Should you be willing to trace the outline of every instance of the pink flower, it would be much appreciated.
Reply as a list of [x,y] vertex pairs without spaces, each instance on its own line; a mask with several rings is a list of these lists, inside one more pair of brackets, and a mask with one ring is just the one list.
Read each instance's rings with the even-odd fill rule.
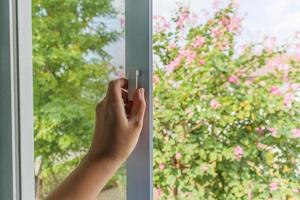
[[196,37],[196,38],[193,44],[192,43],[193,48],[198,48],[202,46],[205,42],[205,38],[201,36],[200,36]]
[[297,83],[290,83],[289,86],[289,88],[295,91],[299,89],[300,89],[300,85]]
[[300,52],[299,50],[296,54],[296,57],[299,62],[300,60]]
[[238,78],[235,76],[231,76],[228,78],[228,82],[233,83],[231,84],[236,84],[238,82]]
[[247,80],[245,83],[246,86],[251,86],[253,82],[252,80]]
[[221,24],[224,26],[226,26],[230,23],[230,19],[227,17],[223,17],[221,20]]
[[170,27],[170,25],[167,21],[164,16],[155,16],[153,17],[155,21],[154,24],[154,26],[155,32],[159,32],[158,33],[167,31]]
[[163,29],[166,30],[170,28],[170,24],[168,22],[164,22],[166,23],[163,23]]
[[271,182],[273,183],[270,183],[269,187],[270,191],[274,191],[278,189],[278,184],[275,182]]
[[264,144],[260,143],[257,143],[256,145],[258,149],[264,150],[267,149],[268,146]]
[[160,78],[156,75],[154,75],[153,78],[153,83],[156,84],[160,81]]
[[243,157],[244,153],[243,148],[240,146],[238,146],[234,148],[234,154],[236,158],[237,161],[238,159],[238,161]]
[[239,30],[241,23],[242,19],[239,17],[235,17],[231,18],[223,17],[221,20],[222,25],[229,31],[231,32]]
[[159,168],[161,171],[164,170],[165,166],[162,162],[160,165],[159,163]]
[[216,27],[212,29],[211,32],[213,38],[215,38],[221,35],[221,32],[218,27]]
[[290,66],[287,64],[282,64],[277,67],[278,69],[279,70],[287,73],[289,70]]
[[287,93],[286,95],[285,93],[284,100],[284,104],[287,108],[291,108],[292,107],[292,103],[293,103],[295,97],[293,93]]
[[168,47],[169,51],[170,49],[174,49],[178,46],[177,45],[175,42],[171,42]]
[[242,19],[239,17],[236,17],[232,18],[226,26],[227,30],[233,32],[231,31],[235,31],[239,30]]
[[176,160],[182,159],[180,158],[182,157],[181,153],[177,152],[175,156]]
[[267,67],[269,67],[273,70],[276,70],[283,74],[283,80],[288,81],[288,73],[290,68],[289,61],[290,63],[290,58],[287,56],[278,56],[267,63]]
[[300,129],[293,129],[292,132],[294,137],[296,138],[300,138]]
[[208,167],[207,165],[203,165],[201,168],[201,169],[203,172],[207,172],[209,168]]
[[290,59],[286,56],[280,56],[276,57],[268,61],[266,65],[267,67],[272,69],[272,70],[276,69],[282,72],[283,72],[286,76],[289,71],[290,66],[289,65],[288,63]]
[[192,52],[192,51],[187,55],[186,60],[187,58],[187,63],[190,64],[195,60],[196,56],[196,52]]
[[191,64],[195,59],[197,55],[196,52],[195,52],[190,49],[181,49],[179,53],[180,55],[181,56],[186,58],[187,64]]
[[265,128],[263,127],[259,127],[255,129],[261,136],[264,132]]
[[125,18],[126,17],[123,16],[119,17],[119,19],[120,26],[123,30],[125,27]]
[[220,50],[224,51],[229,48],[229,42],[227,41],[221,41],[223,42],[219,42],[218,41],[217,46]]
[[276,95],[274,96],[278,96],[282,94],[279,87],[275,86],[272,86],[271,90],[271,94]]
[[296,49],[300,50],[300,42],[295,45],[296,47]]
[[214,0],[213,3],[213,8],[216,9],[218,8],[221,2],[220,0]]
[[201,59],[199,62],[200,65],[205,65],[205,63],[206,63],[204,59]]
[[297,188],[293,190],[295,193],[300,193],[300,189],[297,189]]
[[181,28],[179,29],[183,28],[186,23],[189,19],[189,15],[188,11],[186,12],[185,10],[179,17],[177,22],[176,23],[177,28]]
[[300,31],[296,31],[295,35],[295,39],[300,39]]
[[281,65],[286,64],[287,59],[286,56],[278,56],[268,61],[267,66],[268,67],[272,68],[277,67],[279,67]]
[[173,71],[179,66],[182,59],[181,55],[180,57],[179,55],[176,59],[175,57],[175,60],[171,61],[171,63],[166,66],[167,70],[167,71],[172,72]]
[[252,200],[253,198],[253,196],[252,191],[249,191],[247,197],[248,195],[248,200]]
[[277,135],[277,129],[273,128],[270,128],[268,129],[273,137],[276,137]]
[[220,103],[215,99],[212,99],[210,103],[210,105],[212,109],[216,109],[220,107]]
[[163,195],[163,190],[161,188],[157,188],[156,191],[157,198],[160,199]]
[[276,46],[276,37],[271,37],[273,38],[266,38],[265,43],[264,41],[264,45],[268,52],[272,52],[273,51],[275,46]]

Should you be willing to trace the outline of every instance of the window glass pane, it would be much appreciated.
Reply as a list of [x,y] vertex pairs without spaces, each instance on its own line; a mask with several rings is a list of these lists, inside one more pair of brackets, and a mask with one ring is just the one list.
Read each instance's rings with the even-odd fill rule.
[[[95,108],[96,104],[105,94],[107,82],[124,74],[125,52],[124,29],[124,0],[106,0],[94,1],[70,0],[66,1],[54,0],[47,1],[33,0],[32,5],[33,37],[34,98],[35,158],[36,192],[37,199],[44,199],[48,193],[76,167],[89,148],[93,132]],[[125,171],[124,166],[111,180],[100,195],[98,199],[125,199]]]
[[174,2],[170,0],[162,1],[154,0],[154,39],[153,43],[154,57],[154,181],[156,199],[299,199],[300,195],[300,47],[299,1],[263,0],[244,1],[196,0]]

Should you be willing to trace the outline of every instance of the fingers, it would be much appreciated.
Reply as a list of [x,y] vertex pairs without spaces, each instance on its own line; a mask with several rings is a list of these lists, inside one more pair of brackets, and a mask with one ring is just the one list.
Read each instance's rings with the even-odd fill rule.
[[106,101],[109,106],[110,110],[112,110],[114,115],[115,116],[116,116],[118,120],[122,121],[126,120],[126,115],[124,107],[124,100],[122,99],[126,99],[126,95],[124,94],[122,94],[124,89],[127,89],[128,87],[128,82],[126,79],[122,78],[118,79],[117,79],[110,82],[108,87]]
[[141,129],[143,124],[143,119],[146,107],[146,103],[144,94],[144,90],[145,89],[141,88],[137,90],[136,91],[133,98],[133,102],[132,109],[130,115],[129,122],[136,127]]
[[128,91],[123,89],[122,90],[122,96],[125,106],[124,104],[125,108],[125,111],[127,119],[129,119],[131,109],[132,105],[132,101],[129,101],[128,96]]
[[[120,78],[109,83],[106,99],[107,105],[111,105],[110,108],[113,112],[117,119],[123,122],[128,118],[130,123],[134,126],[142,129],[143,119],[146,107],[146,103],[144,95],[144,89],[142,88],[138,89],[135,93],[133,98],[133,102],[128,101],[128,92],[126,91],[128,87],[128,80],[124,79],[125,78]],[[124,107],[125,104],[125,109]]]
[[133,102],[132,101],[127,101],[129,102],[126,102],[125,106],[126,116],[128,120],[130,118],[130,114],[132,109],[132,106]]
[[128,80],[124,79],[125,78],[121,78],[119,79],[115,79],[117,80],[110,81],[107,92],[107,96],[109,101],[113,101],[113,102],[117,101],[121,101],[122,99],[121,100],[122,95],[121,90],[123,89],[127,89],[128,87]]
[[128,102],[128,91],[124,89],[122,89],[122,96],[123,100],[125,103]]

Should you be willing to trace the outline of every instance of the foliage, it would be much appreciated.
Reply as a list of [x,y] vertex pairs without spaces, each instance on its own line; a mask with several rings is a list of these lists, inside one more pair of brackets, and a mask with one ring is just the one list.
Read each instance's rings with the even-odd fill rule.
[[41,163],[37,177],[40,184],[39,193],[45,194],[63,178],[74,166],[78,164],[79,159],[86,150],[90,144],[93,127],[94,117],[94,107],[104,93],[110,75],[115,69],[109,65],[110,57],[103,48],[118,38],[120,34],[115,30],[111,30],[104,24],[104,20],[108,20],[114,18],[117,14],[112,5],[111,0],[103,0],[99,1],[89,0],[49,0],[45,1],[39,0],[33,0],[32,4],[33,26],[34,95],[35,145],[35,159]]
[[[299,172],[300,134],[300,103],[299,99],[300,79],[300,56],[290,52],[286,46],[277,46],[274,41],[269,39],[261,43],[246,44],[242,49],[237,49],[237,43],[241,30],[242,19],[238,14],[235,2],[229,2],[227,6],[219,9],[203,24],[199,24],[195,15],[188,8],[181,4],[170,22],[162,16],[155,16],[154,54],[158,57],[154,73],[154,129],[155,133],[154,152],[154,183],[161,199],[300,199],[300,176]],[[299,34],[297,34],[298,49],[300,45]]]

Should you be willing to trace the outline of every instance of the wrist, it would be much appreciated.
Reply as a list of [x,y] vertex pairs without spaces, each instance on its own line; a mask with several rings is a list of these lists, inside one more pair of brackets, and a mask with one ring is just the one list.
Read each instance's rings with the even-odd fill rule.
[[84,162],[91,163],[97,163],[101,162],[109,163],[111,165],[119,167],[122,165],[125,160],[120,156],[111,155],[105,154],[97,154],[90,152],[88,152],[83,159]]

